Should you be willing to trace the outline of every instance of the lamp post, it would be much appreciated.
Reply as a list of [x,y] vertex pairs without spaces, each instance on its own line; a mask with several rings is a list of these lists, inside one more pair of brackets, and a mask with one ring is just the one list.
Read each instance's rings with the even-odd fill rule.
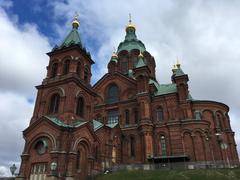
[[52,162],[50,166],[51,171],[51,175],[56,177],[57,175],[57,163],[56,162]]
[[15,164],[13,164],[10,168],[10,170],[13,177],[15,174],[15,172],[17,168]]

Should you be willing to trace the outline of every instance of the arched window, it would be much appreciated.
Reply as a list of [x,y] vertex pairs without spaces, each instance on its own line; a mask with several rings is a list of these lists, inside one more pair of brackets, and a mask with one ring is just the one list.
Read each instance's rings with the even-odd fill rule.
[[219,130],[222,131],[223,129],[222,118],[221,114],[218,113],[216,118],[216,122],[217,128],[221,129]]
[[139,120],[139,117],[138,110],[135,110],[134,113],[135,124],[137,124]]
[[130,137],[130,156],[133,157],[135,156],[135,141],[134,137]]
[[55,77],[57,75],[58,67],[58,63],[54,63],[52,66],[51,71],[51,77]]
[[107,103],[113,103],[118,102],[119,98],[119,90],[117,86],[115,85],[111,85],[108,90],[107,97]]
[[166,156],[167,154],[166,143],[166,139],[164,135],[161,135],[160,138],[160,153],[162,156]]
[[125,110],[125,119],[126,125],[129,125],[129,110]]
[[63,75],[65,75],[69,73],[70,60],[65,60],[64,62],[63,71]]
[[77,101],[77,105],[76,112],[77,115],[83,117],[84,111],[84,101],[82,97],[79,97]]
[[60,101],[60,97],[59,94],[53,94],[50,100],[49,113],[57,113],[58,111]]
[[162,122],[164,119],[163,109],[160,107],[156,109],[156,117],[158,122]]
[[80,151],[77,151],[76,164],[76,169],[79,170],[80,170]]
[[84,80],[87,84],[88,80],[88,76],[89,72],[87,67],[85,67],[84,70]]
[[77,65],[77,70],[76,71],[77,75],[79,75],[80,77],[81,69],[81,65],[79,61]]

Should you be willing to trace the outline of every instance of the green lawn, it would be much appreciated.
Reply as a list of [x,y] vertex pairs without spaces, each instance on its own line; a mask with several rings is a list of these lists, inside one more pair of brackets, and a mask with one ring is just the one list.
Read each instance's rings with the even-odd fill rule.
[[204,170],[206,169],[190,170],[165,170],[145,171],[141,170],[125,171],[121,171],[113,173],[110,173],[106,175],[101,175],[95,178],[97,180],[159,180],[211,180],[240,180],[240,170],[239,168],[237,169],[212,169]]

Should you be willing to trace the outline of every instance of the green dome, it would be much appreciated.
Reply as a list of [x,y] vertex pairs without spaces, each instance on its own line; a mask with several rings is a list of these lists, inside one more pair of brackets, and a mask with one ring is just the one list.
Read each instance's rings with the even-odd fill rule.
[[141,51],[139,52],[143,52],[146,51],[145,46],[141,41],[137,39],[137,37],[135,33],[135,28],[132,28],[130,27],[126,29],[126,33],[125,40],[119,44],[117,52],[124,51],[122,50],[131,51],[133,49],[137,49]]

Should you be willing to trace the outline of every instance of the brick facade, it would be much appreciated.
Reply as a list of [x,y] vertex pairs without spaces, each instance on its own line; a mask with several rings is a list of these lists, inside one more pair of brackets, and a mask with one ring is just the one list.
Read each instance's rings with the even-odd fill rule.
[[[57,162],[56,175],[61,179],[80,179],[103,170],[110,168],[116,164],[139,164],[151,162],[159,163],[167,160],[173,162],[194,161],[198,162],[229,161],[239,161],[233,132],[231,128],[228,114],[229,110],[228,106],[220,102],[195,100],[191,96],[188,89],[188,75],[183,72],[179,63],[174,67],[171,84],[159,84],[155,75],[155,61],[153,56],[145,50],[143,43],[136,38],[135,28],[131,23],[127,26],[125,40],[119,45],[118,50],[112,57],[108,65],[108,71],[95,85],[91,86],[91,66],[94,62],[89,54],[82,46],[79,40],[73,37],[73,33],[77,33],[77,25],[73,23],[73,30],[68,36],[71,40],[70,44],[65,43],[48,53],[50,59],[47,68],[47,75],[41,85],[37,86],[38,92],[34,112],[29,126],[23,133],[26,142],[22,155],[22,160],[19,177],[30,179],[32,174],[45,174],[47,178],[52,172],[50,167],[52,162]],[[33,166],[43,163],[47,164],[45,169],[33,170]],[[227,149],[221,148],[222,144],[227,144]],[[58,95],[54,100],[53,95]]]

